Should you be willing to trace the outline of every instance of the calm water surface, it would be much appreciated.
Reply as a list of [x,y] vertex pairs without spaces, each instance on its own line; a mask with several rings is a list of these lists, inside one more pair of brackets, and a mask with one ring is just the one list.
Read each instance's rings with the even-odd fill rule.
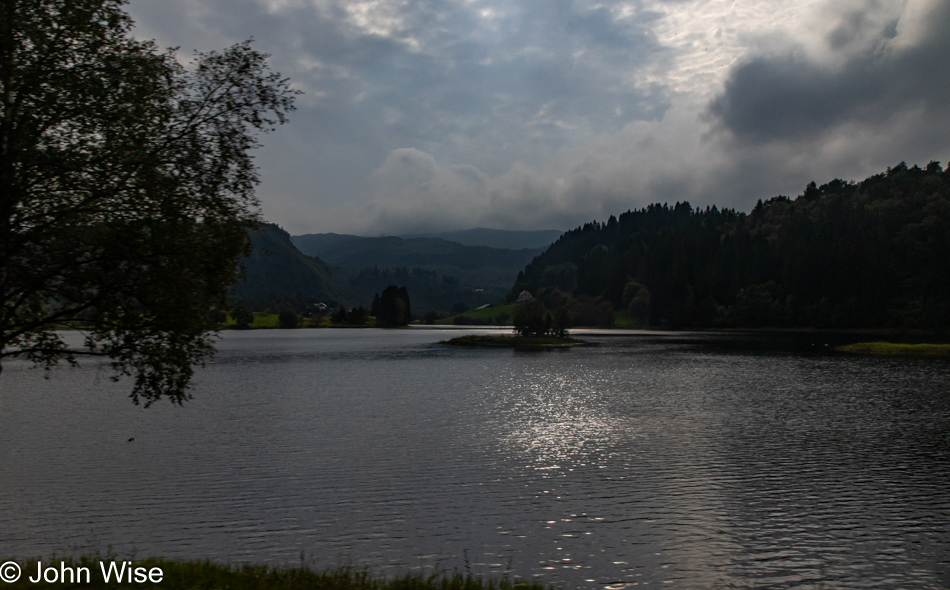
[[224,333],[216,359],[198,375],[194,400],[181,409],[163,403],[144,411],[127,401],[128,384],[113,384],[95,364],[54,370],[49,381],[23,363],[7,363],[0,384],[0,560],[110,550],[123,557],[158,556],[325,566],[351,564],[381,573],[462,569],[534,578],[566,588],[657,586],[680,588],[950,588],[950,363],[938,360],[852,358],[779,347],[752,350],[733,336],[643,335],[587,337],[596,346],[550,353],[458,349],[435,344],[447,333],[434,330],[275,330]]

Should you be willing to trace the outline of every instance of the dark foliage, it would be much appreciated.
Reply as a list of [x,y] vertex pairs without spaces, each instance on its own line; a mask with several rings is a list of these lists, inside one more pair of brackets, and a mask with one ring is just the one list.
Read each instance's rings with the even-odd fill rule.
[[551,317],[540,301],[534,299],[534,301],[523,303],[515,308],[513,315],[514,330],[521,336],[544,336],[548,331],[551,324]]
[[238,328],[247,329],[254,321],[254,316],[252,312],[242,307],[236,307],[229,313]]
[[570,312],[563,306],[557,309],[553,316],[538,299],[530,302],[522,303],[515,308],[513,316],[514,331],[521,336],[552,336],[560,338],[566,337],[571,324]]
[[292,309],[284,309],[278,315],[278,324],[280,328],[287,329],[294,329],[297,327],[299,319],[296,312]]
[[[213,352],[210,334],[217,326],[211,311],[226,308],[228,290],[236,278],[237,261],[247,250],[247,230],[257,222],[254,188],[259,178],[249,151],[258,146],[257,135],[284,121],[295,97],[286,80],[268,70],[266,58],[247,43],[196,56],[192,68],[181,65],[172,51],[160,52],[153,43],[131,38],[132,23],[119,0],[10,0],[0,10],[0,357],[19,356],[48,367],[63,359],[73,364],[81,354],[108,357],[116,379],[125,374],[133,379],[131,398],[149,403],[164,396],[178,403],[187,398],[194,365],[204,362]],[[55,329],[65,326],[83,329],[84,346],[71,349]]]
[[602,297],[592,298],[588,295],[584,294],[571,301],[570,305],[572,324],[581,326],[609,327],[613,325],[615,320],[615,315],[613,305]]
[[332,315],[331,320],[334,324],[354,326],[365,326],[369,314],[367,310],[361,306],[347,310],[345,307],[340,307],[337,312]]
[[352,309],[348,315],[347,319],[349,324],[360,326],[365,325],[369,315],[367,310],[363,306],[359,306]]
[[387,327],[405,325],[412,320],[411,306],[408,293],[405,287],[399,287],[390,284],[378,297],[374,297],[373,307],[375,311],[377,325]]
[[572,319],[569,311],[565,306],[560,306],[554,311],[552,327],[550,333],[552,335],[559,338],[563,338],[567,337],[569,328],[572,326]]
[[605,223],[589,223],[567,233],[523,271],[507,296],[511,300],[527,289],[549,304],[552,298],[570,299],[576,324],[606,324],[609,310],[624,309],[644,324],[678,327],[700,326],[944,329],[950,326],[950,175],[936,161],[923,169],[900,164],[858,183],[835,180],[821,186],[811,182],[799,198],[778,197],[758,203],[749,214],[713,207],[694,209],[687,203],[656,205],[628,212]]
[[427,325],[432,325],[436,321],[446,316],[434,310],[429,310],[424,314],[422,318],[422,322]]

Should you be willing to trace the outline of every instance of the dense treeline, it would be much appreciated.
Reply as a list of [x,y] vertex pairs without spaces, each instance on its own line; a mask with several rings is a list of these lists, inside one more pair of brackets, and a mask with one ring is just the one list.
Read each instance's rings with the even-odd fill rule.
[[523,270],[508,296],[510,301],[526,289],[552,308],[565,303],[624,310],[644,324],[671,326],[870,328],[943,329],[950,327],[950,173],[933,161],[923,169],[903,163],[858,183],[835,180],[821,186],[812,183],[794,200],[781,196],[759,203],[747,214],[714,206],[696,210],[687,203],[652,205],[569,231]]

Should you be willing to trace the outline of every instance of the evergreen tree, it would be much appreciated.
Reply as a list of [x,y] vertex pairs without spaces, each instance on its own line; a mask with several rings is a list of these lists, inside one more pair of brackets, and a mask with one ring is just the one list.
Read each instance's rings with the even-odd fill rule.
[[[411,309],[408,292],[404,287],[398,287],[395,285],[391,285],[385,288],[382,293],[378,295],[378,309],[375,315],[377,323],[377,325],[387,327],[405,325],[411,321]],[[374,296],[374,305],[377,305],[377,300]]]

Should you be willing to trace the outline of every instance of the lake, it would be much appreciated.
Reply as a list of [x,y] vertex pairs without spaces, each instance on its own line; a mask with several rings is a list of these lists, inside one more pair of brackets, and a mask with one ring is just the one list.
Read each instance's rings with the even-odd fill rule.
[[326,567],[349,564],[383,574],[454,569],[530,578],[567,588],[619,588],[645,585],[678,588],[950,588],[950,363],[937,359],[863,358],[830,354],[825,343],[804,337],[791,341],[737,335],[591,332],[588,347],[548,352],[463,349],[436,344],[441,338],[480,331],[410,330],[266,330],[223,333],[216,358],[198,373],[193,400],[179,408],[163,402],[147,409],[130,404],[127,383],[114,384],[96,363],[53,369],[48,380],[24,362],[7,362],[0,383],[0,560],[98,551],[132,559],[154,556]]

